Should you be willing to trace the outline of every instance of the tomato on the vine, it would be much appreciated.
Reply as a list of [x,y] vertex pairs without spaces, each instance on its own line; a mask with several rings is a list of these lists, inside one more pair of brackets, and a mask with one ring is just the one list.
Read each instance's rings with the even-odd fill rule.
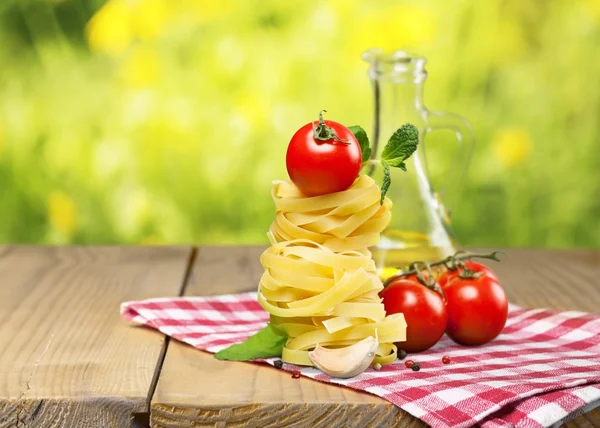
[[287,171],[293,183],[307,196],[313,196],[342,191],[350,187],[358,175],[362,164],[362,155],[361,148],[356,138],[348,128],[337,122],[329,120],[323,120],[321,111],[318,122],[310,122],[299,129],[293,136],[287,149],[286,160]]
[[386,314],[403,313],[407,324],[406,341],[398,344],[400,348],[410,353],[423,351],[429,348],[439,341],[446,329],[448,316],[443,296],[439,293],[413,279],[398,278],[394,280],[380,292],[383,302]]
[[507,319],[508,305],[506,294],[496,279],[484,273],[474,278],[463,278],[457,273],[442,287],[446,297],[448,316],[447,335],[457,343],[465,345],[482,345],[492,340],[498,336],[504,327]]
[[[475,273],[481,273],[482,276],[486,276],[495,281],[498,282],[498,279],[496,275],[491,269],[484,265],[476,262],[470,261],[465,261],[464,265],[466,269]],[[452,280],[459,275],[462,269],[457,269],[453,270],[448,270],[443,273],[440,277],[438,281],[439,285],[443,288]]]

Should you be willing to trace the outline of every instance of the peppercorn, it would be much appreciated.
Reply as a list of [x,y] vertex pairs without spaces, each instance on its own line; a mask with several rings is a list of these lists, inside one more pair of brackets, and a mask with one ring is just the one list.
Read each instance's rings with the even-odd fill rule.
[[282,360],[276,360],[274,363],[274,367],[278,369],[281,369],[283,365],[283,364]]
[[300,376],[301,374],[299,370],[294,370],[292,373],[292,378],[296,379],[300,378]]
[[443,356],[442,360],[443,364],[449,364],[451,362],[451,358],[450,357],[446,355],[447,356]]
[[401,349],[399,349],[397,355],[400,360],[404,360],[406,358],[407,354],[407,352],[405,350]]
[[407,368],[411,368],[412,367],[414,363],[413,360],[406,360],[408,361],[404,361],[406,362],[404,363]]
[[373,369],[377,371],[379,371],[382,367],[383,366],[379,363],[375,363],[373,366]]
[[415,371],[419,371],[420,369],[420,365],[417,361],[417,363],[414,363],[411,367],[412,370]]

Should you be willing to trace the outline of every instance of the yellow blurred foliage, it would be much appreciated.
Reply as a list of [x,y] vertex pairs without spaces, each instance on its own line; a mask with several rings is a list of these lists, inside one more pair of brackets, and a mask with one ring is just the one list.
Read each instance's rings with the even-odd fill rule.
[[587,0],[584,4],[589,10],[596,19],[596,20],[600,21],[600,0]]
[[169,19],[169,13],[170,11],[165,0],[139,0],[136,4],[132,18],[133,27],[135,33],[140,40],[152,40],[158,36],[163,29],[166,23]]
[[513,61],[521,56],[525,51],[525,41],[522,29],[519,25],[511,21],[502,21],[498,23],[497,33],[502,34],[502,38],[496,37],[487,38],[481,41],[481,45],[482,55],[488,54],[490,63],[500,65]]
[[129,4],[122,0],[109,0],[91,19],[88,24],[86,30],[89,46],[93,51],[109,55],[116,56],[121,54],[127,49],[134,37],[134,33],[132,23],[132,15],[133,11]]
[[77,225],[77,209],[75,204],[69,195],[61,191],[53,191],[48,198],[48,214],[50,223],[53,229],[54,229],[64,236],[71,236]]
[[532,142],[529,133],[525,130],[521,128],[507,128],[496,132],[492,140],[492,151],[494,155],[503,166],[508,167],[516,166],[522,164],[529,156],[532,150]]
[[235,112],[243,118],[247,125],[248,129],[259,130],[265,126],[269,126],[268,122],[270,119],[267,113],[273,109],[269,102],[265,98],[256,93],[245,92],[241,95],[236,103],[236,107]]
[[361,51],[373,47],[378,47],[388,51],[393,51],[400,48],[409,48],[429,42],[435,38],[437,31],[437,23],[434,15],[429,10],[419,6],[402,5],[393,8],[379,10],[367,15],[357,23],[355,30],[349,32],[350,44],[353,50]]
[[118,56],[124,53],[136,38],[143,41],[153,40],[160,34],[169,19],[170,15],[166,0],[140,0],[136,1],[118,0],[110,0],[98,10],[88,23],[86,30],[89,45],[91,50],[113,56]]
[[141,189],[133,188],[129,186],[123,186],[115,191],[113,198],[114,210],[117,214],[115,217],[116,226],[125,236],[133,231],[138,231],[144,227],[152,215],[152,208],[147,194]]
[[127,204],[127,209],[128,213],[131,217],[133,225],[132,229],[138,226],[146,223],[150,217],[151,211],[151,207],[148,199],[145,193],[141,192],[136,192],[133,196],[130,203]]
[[155,235],[151,235],[146,237],[145,237],[140,240],[140,245],[150,246],[159,245],[164,245],[168,243],[163,239]]
[[[0,6],[0,22],[24,22],[28,25],[0,25],[0,131],[0,223],[0,237],[6,242],[35,242],[57,244],[96,242],[127,243],[266,243],[264,232],[274,216],[268,185],[273,179],[286,177],[285,152],[292,133],[326,107],[329,119],[373,129],[373,91],[361,52],[369,48],[400,49],[427,56],[429,76],[425,88],[425,104],[430,108],[456,112],[470,119],[478,138],[465,191],[471,196],[457,201],[452,220],[463,245],[597,246],[600,241],[596,199],[600,174],[593,155],[597,147],[600,86],[593,84],[600,73],[600,0],[541,2],[490,0],[485,2],[430,0],[422,2],[390,0],[251,1],[243,0],[52,0],[30,0],[24,9],[17,0]],[[442,183],[458,152],[442,141],[454,139],[448,132],[428,135],[428,170]],[[497,227],[485,228],[491,205]],[[404,111],[384,127],[409,120]],[[576,141],[577,145],[564,151],[564,141]],[[382,89],[384,108],[391,90]],[[569,190],[576,181],[578,193]]]
[[138,88],[151,86],[157,82],[159,77],[159,59],[158,54],[155,49],[142,46],[136,46],[129,54],[129,55],[122,65],[120,70],[120,74],[123,80],[127,85]]
[[179,2],[181,10],[189,11],[196,21],[201,23],[205,22],[209,22],[217,19],[234,9],[232,0],[205,1],[197,0],[180,0]]

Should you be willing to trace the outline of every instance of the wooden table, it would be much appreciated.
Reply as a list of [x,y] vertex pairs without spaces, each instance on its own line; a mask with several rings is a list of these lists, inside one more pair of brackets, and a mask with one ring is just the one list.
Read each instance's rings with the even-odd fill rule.
[[[124,301],[163,296],[220,294],[255,289],[261,272],[258,257],[263,247],[57,247],[0,246],[0,427],[135,427],[246,426],[332,426],[350,423],[354,426],[425,426],[420,421],[378,397],[302,378],[295,380],[285,373],[258,364],[217,361],[210,355],[164,337],[155,331],[130,325],[119,317],[119,304]],[[509,260],[494,266],[512,302],[525,306],[600,311],[600,250],[565,251],[509,250]],[[564,425],[583,427],[600,426],[600,411],[594,410]]]

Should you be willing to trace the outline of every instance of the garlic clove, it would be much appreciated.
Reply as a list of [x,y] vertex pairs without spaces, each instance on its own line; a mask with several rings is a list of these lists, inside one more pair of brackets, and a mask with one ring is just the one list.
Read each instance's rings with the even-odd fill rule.
[[351,378],[363,372],[370,366],[374,359],[378,345],[378,339],[370,336],[352,345],[346,347],[334,349],[325,348],[317,344],[314,350],[309,352],[309,357],[312,363],[322,371],[330,376],[338,378]]

